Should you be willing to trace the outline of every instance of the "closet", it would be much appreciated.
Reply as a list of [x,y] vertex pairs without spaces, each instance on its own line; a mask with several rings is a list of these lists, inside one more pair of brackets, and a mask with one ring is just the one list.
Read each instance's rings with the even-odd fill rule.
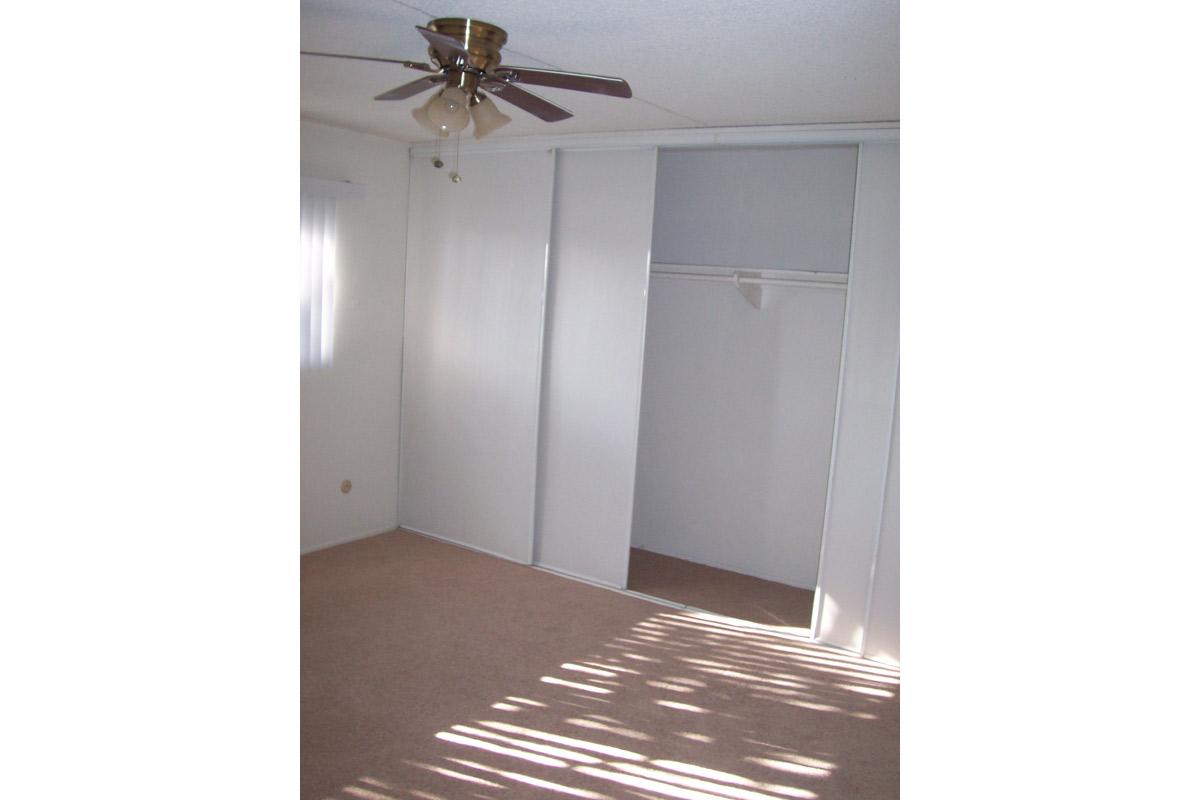
[[855,146],[659,150],[658,156],[634,508],[628,589],[757,622],[808,628],[817,580],[838,386],[857,159]]
[[[893,613],[895,604],[894,533],[884,512],[897,370],[898,246],[898,148],[895,129],[807,131],[682,131],[464,145],[457,184],[433,164],[433,146],[411,148],[402,376],[399,522],[406,529],[608,587],[631,590],[763,623],[809,628],[808,603],[815,604],[813,635],[831,643],[894,658]],[[731,575],[744,582],[729,593],[743,605],[729,608],[702,594],[676,597],[650,579],[663,579],[679,561],[706,591]],[[780,601],[755,592],[764,586],[782,589]]]

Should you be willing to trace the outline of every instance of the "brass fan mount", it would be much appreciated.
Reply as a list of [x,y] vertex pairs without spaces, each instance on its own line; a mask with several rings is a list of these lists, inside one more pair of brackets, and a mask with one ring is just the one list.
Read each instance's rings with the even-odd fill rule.
[[[466,66],[483,73],[491,73],[501,62],[500,50],[507,41],[507,33],[501,27],[485,22],[464,18],[439,18],[427,23],[429,29],[459,41],[468,54]],[[442,63],[442,58],[431,45],[428,51],[433,62],[444,68],[459,65]]]

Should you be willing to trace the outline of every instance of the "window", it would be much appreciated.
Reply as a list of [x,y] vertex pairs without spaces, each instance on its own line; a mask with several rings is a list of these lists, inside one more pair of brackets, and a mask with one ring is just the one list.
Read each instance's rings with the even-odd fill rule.
[[300,220],[300,357],[302,369],[327,366],[332,362],[333,344],[333,317],[336,268],[336,229],[337,195],[321,185],[332,182],[303,179],[301,187]]

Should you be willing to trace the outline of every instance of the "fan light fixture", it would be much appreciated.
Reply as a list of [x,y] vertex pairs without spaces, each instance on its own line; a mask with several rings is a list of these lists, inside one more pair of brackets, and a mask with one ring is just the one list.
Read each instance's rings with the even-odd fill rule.
[[422,106],[412,111],[412,116],[422,127],[440,137],[445,138],[462,131],[473,121],[475,138],[480,139],[512,121],[480,92],[470,97],[459,87],[451,86],[434,96]]

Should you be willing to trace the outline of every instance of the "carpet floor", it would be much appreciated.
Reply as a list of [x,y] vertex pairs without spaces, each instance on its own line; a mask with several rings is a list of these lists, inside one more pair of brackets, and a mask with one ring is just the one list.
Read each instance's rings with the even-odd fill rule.
[[629,560],[628,589],[695,608],[756,623],[810,629],[814,591],[791,586],[632,547]]
[[753,800],[897,798],[899,791],[899,672],[753,623],[668,608],[398,530],[301,557],[301,789],[303,798],[349,800],[434,800],[528,798]]

